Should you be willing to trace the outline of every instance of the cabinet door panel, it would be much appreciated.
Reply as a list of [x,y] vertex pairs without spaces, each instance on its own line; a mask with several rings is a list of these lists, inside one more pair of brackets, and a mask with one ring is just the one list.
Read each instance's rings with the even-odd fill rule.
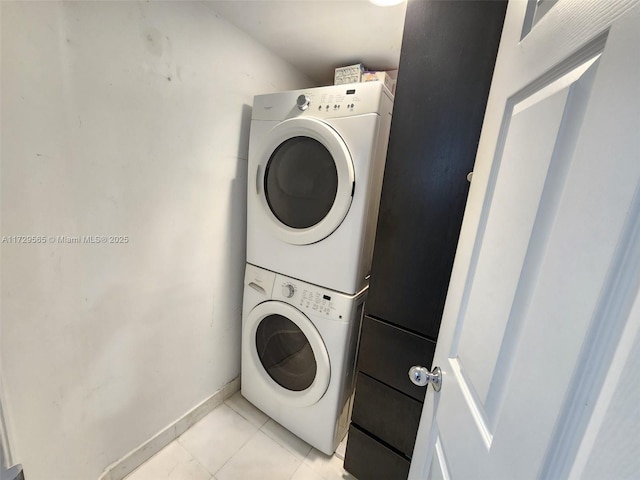
[[497,1],[453,2],[448,1],[415,1],[408,4],[394,107],[381,201],[367,308],[367,313],[436,340],[469,187],[466,177],[473,167],[507,2]]
[[349,430],[348,442],[344,465],[345,469],[360,479],[365,480],[407,480],[410,464],[409,460],[373,439],[368,435],[352,425]]
[[389,387],[362,373],[358,373],[355,398],[352,416],[352,422],[374,436],[395,448],[410,458],[412,454],[422,410],[422,403]]
[[358,369],[370,376],[421,402],[424,400],[426,388],[418,386],[412,383],[408,375],[409,368],[414,365],[419,365],[430,367],[435,349],[435,342],[371,318],[365,317],[362,328],[358,364]]

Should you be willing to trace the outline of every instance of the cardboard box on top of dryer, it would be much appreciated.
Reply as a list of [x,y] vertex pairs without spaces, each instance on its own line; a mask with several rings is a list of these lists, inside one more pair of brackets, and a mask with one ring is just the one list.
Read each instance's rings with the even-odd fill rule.
[[365,71],[362,75],[362,82],[377,81],[383,82],[384,84],[391,93],[394,93],[396,81],[385,71]]
[[334,85],[338,85],[352,83],[358,83],[362,81],[362,75],[365,70],[364,64],[359,63],[359,64],[336,68],[334,75]]

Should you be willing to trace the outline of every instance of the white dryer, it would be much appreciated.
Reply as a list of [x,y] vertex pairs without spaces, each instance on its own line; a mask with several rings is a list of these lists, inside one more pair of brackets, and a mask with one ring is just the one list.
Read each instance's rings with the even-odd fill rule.
[[247,262],[258,266],[335,290],[352,294],[363,288],[370,270],[377,217],[393,104],[392,96],[380,81],[356,84],[322,87],[254,97],[249,150],[247,216]]
[[247,264],[246,268],[243,307],[241,370],[241,390],[244,397],[265,413],[299,437],[322,452],[331,455],[347,431],[349,421],[354,381],[357,342],[367,287],[355,295],[347,295],[306,283]]

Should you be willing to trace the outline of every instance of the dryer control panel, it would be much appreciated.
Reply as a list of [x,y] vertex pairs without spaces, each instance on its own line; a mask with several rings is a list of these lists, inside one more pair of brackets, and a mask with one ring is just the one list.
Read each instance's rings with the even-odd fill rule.
[[386,104],[383,97],[388,97],[391,104],[394,98],[381,82],[366,82],[362,83],[328,86],[278,93],[255,96],[252,114],[252,120],[283,120],[296,117],[309,117],[323,119],[346,117],[371,113],[379,114],[387,112],[381,107]]
[[346,88],[337,92],[326,92],[316,96],[314,104],[314,110],[320,114],[325,113],[332,112],[336,114],[345,111],[353,112],[358,110],[362,101],[362,99],[357,93],[357,88]]

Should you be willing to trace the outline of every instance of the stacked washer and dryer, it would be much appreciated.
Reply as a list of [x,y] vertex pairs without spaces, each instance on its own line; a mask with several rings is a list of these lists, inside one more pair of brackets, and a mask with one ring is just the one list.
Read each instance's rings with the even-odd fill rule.
[[372,82],[315,88],[254,97],[249,150],[247,218],[247,253],[242,320],[241,389],[244,397],[276,421],[322,452],[332,454],[347,431],[354,383],[355,359],[364,301],[366,297],[393,103],[393,97],[381,82]]

